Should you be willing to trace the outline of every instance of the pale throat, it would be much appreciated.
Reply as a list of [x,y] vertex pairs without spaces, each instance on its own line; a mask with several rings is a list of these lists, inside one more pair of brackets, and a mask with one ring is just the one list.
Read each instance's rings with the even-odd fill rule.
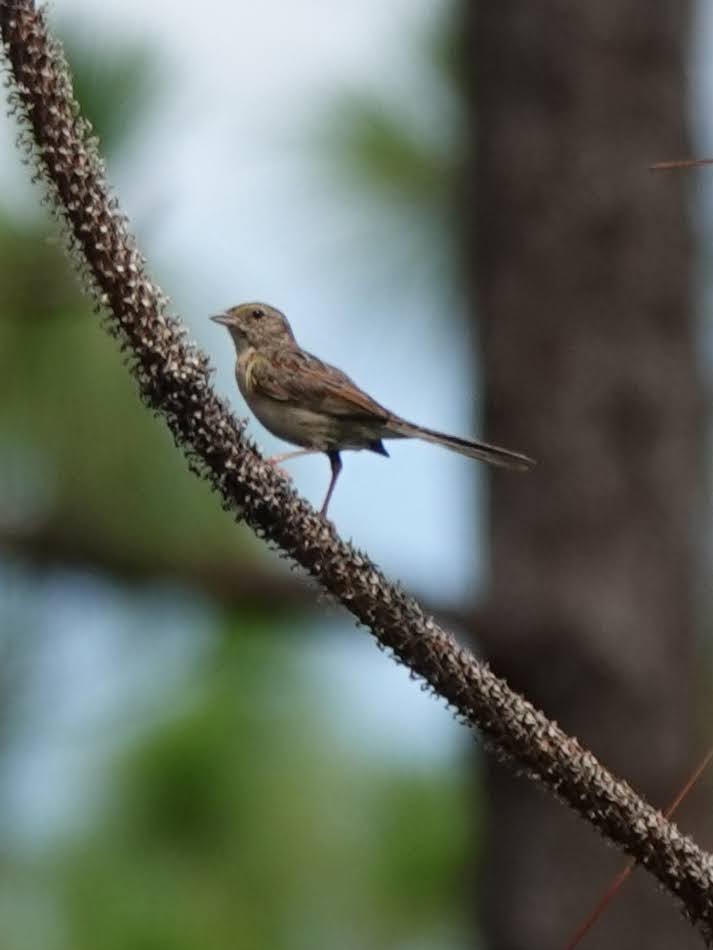
[[254,389],[252,378],[252,372],[254,365],[254,359],[257,352],[255,348],[244,341],[241,348],[238,351],[238,356],[236,364],[236,377],[239,389],[246,399],[253,393]]
[[231,328],[230,333],[232,339],[238,356],[246,349],[250,347],[250,346],[245,335]]

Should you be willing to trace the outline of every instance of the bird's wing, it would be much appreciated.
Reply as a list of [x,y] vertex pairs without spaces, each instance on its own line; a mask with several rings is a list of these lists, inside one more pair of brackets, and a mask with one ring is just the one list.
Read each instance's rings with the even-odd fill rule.
[[282,352],[266,355],[256,353],[250,363],[247,374],[249,385],[255,392],[273,399],[286,402],[315,411],[345,417],[387,420],[392,414],[365,393],[342,371],[301,350]]

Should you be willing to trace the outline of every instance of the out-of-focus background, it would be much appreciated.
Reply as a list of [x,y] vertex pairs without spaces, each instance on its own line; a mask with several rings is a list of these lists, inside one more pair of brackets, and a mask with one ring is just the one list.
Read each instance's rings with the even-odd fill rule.
[[[418,443],[395,444],[391,459],[350,454],[330,511],[337,527],[428,603],[506,675],[659,805],[671,796],[707,740],[705,659],[707,550],[705,403],[711,348],[707,319],[711,172],[651,174],[651,162],[713,151],[713,12],[707,3],[604,0],[588,10],[510,0],[496,5],[452,0],[220,1],[200,15],[186,2],[63,0],[48,15],[67,48],[80,100],[101,138],[109,173],[156,277],[217,367],[216,384],[245,413],[232,377],[233,347],[207,316],[245,299],[264,299],[287,311],[301,344],[343,368],[381,401],[413,420],[454,432],[482,434],[541,460],[531,477],[487,472],[466,460]],[[528,784],[481,760],[471,736],[339,611],[318,603],[301,578],[228,518],[139,402],[115,345],[88,306],[14,142],[18,128],[7,118],[0,128],[0,947],[21,950],[364,947],[406,950],[561,946],[622,859]],[[664,947],[697,945],[667,898],[643,878],[621,895],[590,945]],[[289,464],[298,488],[318,503],[328,480],[328,463],[318,456]],[[706,793],[699,790],[681,820],[705,841]],[[254,421],[251,431],[268,452],[281,446]]]

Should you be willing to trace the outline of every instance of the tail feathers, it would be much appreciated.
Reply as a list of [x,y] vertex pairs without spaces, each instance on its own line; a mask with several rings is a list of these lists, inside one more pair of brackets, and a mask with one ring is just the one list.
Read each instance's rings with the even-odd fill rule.
[[531,470],[536,465],[535,461],[526,455],[493,445],[446,434],[410,423],[400,419],[392,419],[389,424],[389,432],[385,433],[385,437],[417,438],[427,442],[440,445],[460,454],[497,466],[523,471]]

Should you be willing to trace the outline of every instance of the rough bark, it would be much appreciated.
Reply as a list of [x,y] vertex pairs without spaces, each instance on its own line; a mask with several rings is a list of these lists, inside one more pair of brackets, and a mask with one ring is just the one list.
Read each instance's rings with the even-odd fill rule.
[[[490,527],[492,575],[486,652],[495,667],[659,805],[668,801],[704,748],[696,717],[700,686],[695,602],[703,521],[703,394],[696,361],[691,295],[691,248],[683,173],[651,173],[646,166],[659,159],[688,155],[685,67],[690,7],[684,0],[602,0],[592,3],[481,0],[467,15],[468,59],[477,127],[469,174],[469,265],[486,377],[486,427],[489,438],[517,446],[541,461],[536,478],[492,479]],[[532,949],[560,947],[622,863],[581,824],[487,761],[490,835],[482,861],[483,915],[491,947]],[[628,885],[597,930],[597,946],[665,948],[700,945],[652,886],[640,881]],[[701,830],[684,812],[683,827]]]

